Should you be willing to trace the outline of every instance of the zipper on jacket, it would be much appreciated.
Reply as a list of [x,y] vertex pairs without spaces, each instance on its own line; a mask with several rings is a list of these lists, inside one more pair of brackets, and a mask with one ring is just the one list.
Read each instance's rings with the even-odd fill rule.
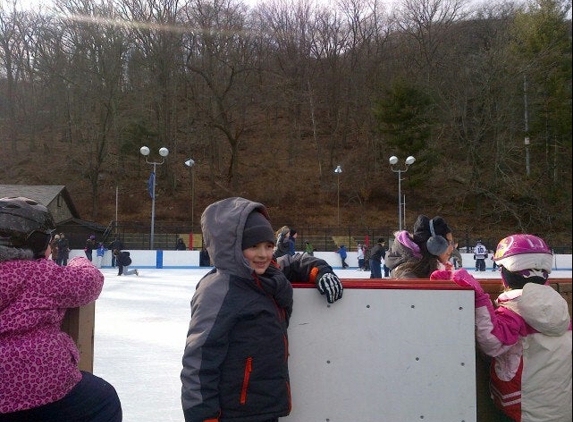
[[289,413],[292,411],[292,398],[290,384],[288,381],[286,384],[288,397]]
[[[265,292],[266,296],[274,303],[279,321],[286,321],[287,315],[286,310],[280,306],[279,305],[274,297],[270,294]],[[264,292],[264,289],[261,284],[259,277],[255,274],[253,274],[254,279],[257,286]]]
[[245,405],[246,404],[247,396],[247,391],[252,370],[252,357],[248,357],[246,361],[243,383],[241,391],[240,399],[240,403],[241,405]]

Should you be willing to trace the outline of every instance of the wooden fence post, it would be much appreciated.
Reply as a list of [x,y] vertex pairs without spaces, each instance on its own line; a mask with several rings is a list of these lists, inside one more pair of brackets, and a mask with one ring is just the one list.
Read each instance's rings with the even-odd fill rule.
[[68,309],[65,317],[62,323],[62,330],[71,336],[79,349],[80,355],[79,369],[88,372],[93,372],[94,350],[94,337],[95,315],[95,301],[85,306],[78,308]]

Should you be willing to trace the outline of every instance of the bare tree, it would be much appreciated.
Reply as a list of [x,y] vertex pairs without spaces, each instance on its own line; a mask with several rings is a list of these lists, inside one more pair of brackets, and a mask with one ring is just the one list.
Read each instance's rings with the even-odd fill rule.
[[10,140],[10,146],[12,155],[16,155],[18,148],[17,95],[18,84],[22,76],[22,68],[24,40],[25,34],[21,32],[21,28],[20,24],[25,15],[21,12],[18,12],[16,7],[17,1],[8,3],[5,9],[4,2],[0,3],[0,62],[2,65],[2,73],[5,78],[6,118],[6,138]]
[[312,69],[310,60],[312,47],[313,27],[313,10],[312,3],[308,1],[295,1],[278,0],[261,5],[257,12],[258,24],[262,31],[269,34],[268,43],[269,53],[266,77],[269,83],[267,93],[274,101],[273,105],[285,119],[290,128],[286,141],[288,148],[288,164],[292,165],[295,158],[295,146],[299,144],[311,120],[309,110],[310,100],[308,89],[312,87]]
[[[191,30],[185,38],[185,63],[189,78],[188,86],[192,94],[191,98],[198,113],[198,120],[213,131],[208,137],[212,144],[211,151],[216,150],[217,133],[229,143],[230,151],[226,179],[233,190],[238,189],[239,150],[250,102],[247,86],[248,77],[253,71],[251,37],[247,27],[244,7],[227,0],[213,2],[202,0],[192,0],[184,7],[185,19]],[[215,168],[213,161],[210,165]]]
[[407,55],[416,70],[423,72],[427,83],[431,83],[434,75],[441,71],[443,63],[442,56],[444,52],[443,45],[449,34],[448,29],[465,17],[467,0],[402,0],[397,9],[395,16],[398,29],[411,40],[410,47],[412,53]]
[[98,200],[100,184],[108,164],[108,155],[110,147],[117,138],[116,123],[118,116],[118,108],[125,48],[125,41],[120,29],[107,23],[117,18],[113,6],[98,5],[88,0],[62,0],[55,5],[61,14],[62,43],[58,45],[61,50],[54,53],[65,59],[65,66],[52,69],[65,84],[67,97],[66,111],[68,119],[66,124],[69,141],[73,146],[68,162],[72,169],[83,175],[90,182],[92,207],[91,212],[92,218],[96,219],[98,214]]

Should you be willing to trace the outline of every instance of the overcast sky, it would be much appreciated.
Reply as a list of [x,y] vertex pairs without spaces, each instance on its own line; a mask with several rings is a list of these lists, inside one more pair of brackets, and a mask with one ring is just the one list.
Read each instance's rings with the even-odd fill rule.
[[[51,0],[18,0],[19,5],[23,8],[28,9],[32,8],[37,9],[41,4],[44,8],[51,3]],[[259,3],[263,3],[273,0],[243,0],[244,3],[250,6],[254,6]],[[336,0],[313,0],[317,3],[330,4],[328,3],[334,4]],[[400,0],[384,0],[383,2],[388,5]],[[6,4],[6,0],[0,0],[0,3]]]

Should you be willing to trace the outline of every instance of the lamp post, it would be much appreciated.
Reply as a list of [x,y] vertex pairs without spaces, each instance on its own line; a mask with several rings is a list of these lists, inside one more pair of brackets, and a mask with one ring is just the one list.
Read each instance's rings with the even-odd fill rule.
[[338,178],[337,195],[337,201],[338,219],[338,226],[340,226],[340,174],[342,173],[342,169],[340,165],[339,165],[335,168],[334,172],[337,174]]
[[407,171],[411,165],[415,162],[415,158],[412,156],[408,156],[405,161],[405,168],[399,168],[395,167],[398,163],[399,159],[395,156],[389,158],[390,167],[392,171],[398,174],[398,213],[399,231],[403,230],[402,229],[402,223],[403,219],[402,206],[401,183],[402,177],[401,179],[401,174]]
[[114,235],[117,236],[118,234],[118,214],[119,194],[119,189],[118,185],[116,185],[115,190],[115,214],[114,231]]
[[153,165],[153,171],[148,182],[150,190],[150,194],[152,199],[151,226],[150,237],[150,249],[152,250],[154,247],[154,235],[155,213],[155,197],[156,175],[156,169],[157,165],[162,165],[165,161],[165,157],[168,157],[169,151],[167,148],[163,147],[159,149],[159,155],[164,158],[159,162],[152,161],[148,161],[148,157],[150,153],[150,149],[146,146],[142,146],[140,149],[140,153],[145,157],[146,163]]
[[195,165],[195,161],[191,158],[189,158],[186,162],[185,160],[185,165],[190,168],[191,178],[191,231],[193,231],[194,221],[194,173],[193,166]]

